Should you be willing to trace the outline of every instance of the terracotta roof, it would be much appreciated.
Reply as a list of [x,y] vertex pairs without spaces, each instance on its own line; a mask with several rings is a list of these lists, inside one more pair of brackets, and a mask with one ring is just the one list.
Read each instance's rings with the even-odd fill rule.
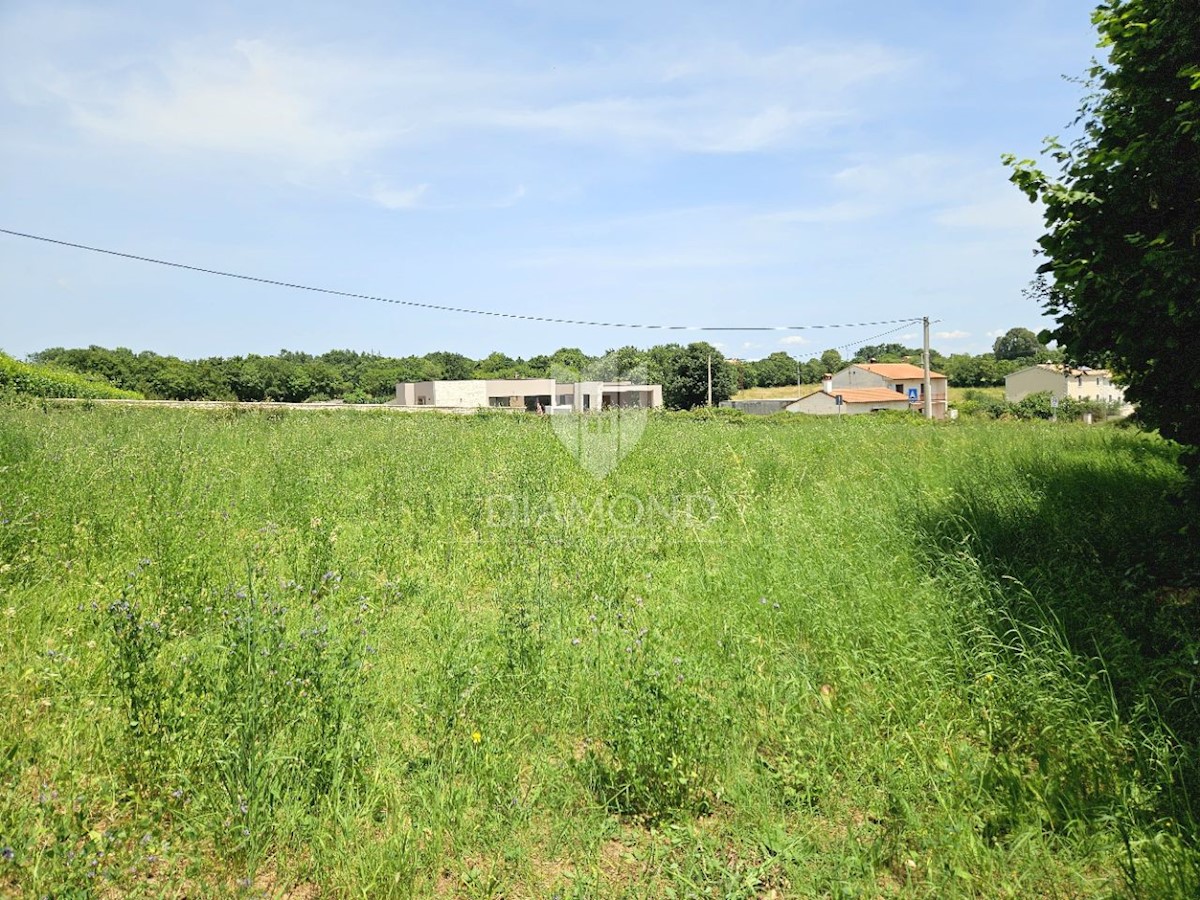
[[[833,396],[841,396],[844,403],[873,403],[907,401],[907,396],[894,390],[883,388],[847,388],[843,389],[835,388],[832,392]],[[824,392],[818,391],[805,396],[802,401]]]
[[[923,378],[924,372],[922,367],[906,363],[892,363],[888,364],[872,363],[854,365],[860,368],[893,380],[901,380]],[[945,379],[947,376],[931,371],[930,375],[931,379]]]

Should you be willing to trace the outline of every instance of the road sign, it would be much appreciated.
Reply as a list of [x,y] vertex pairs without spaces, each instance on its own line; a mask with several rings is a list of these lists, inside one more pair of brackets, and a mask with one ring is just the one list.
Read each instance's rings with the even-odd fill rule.
[[909,402],[912,403],[918,402],[919,398],[919,389],[915,387],[911,387],[907,389],[907,394]]
[[1056,396],[1052,396],[1050,400],[1050,405],[1052,409],[1057,409],[1060,404],[1060,399]]
[[835,404],[839,407],[843,405],[843,399],[842,395],[835,395]]

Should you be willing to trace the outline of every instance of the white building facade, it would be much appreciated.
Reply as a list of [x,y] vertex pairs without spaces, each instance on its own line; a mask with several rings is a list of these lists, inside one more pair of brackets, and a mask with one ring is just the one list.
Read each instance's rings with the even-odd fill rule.
[[523,410],[532,412],[587,411],[614,408],[662,408],[662,385],[619,382],[557,382],[554,378],[532,379],[491,379],[413,382],[397,383],[394,406],[454,409],[490,408]]
[[1012,373],[1005,378],[1005,398],[1010,402],[1018,402],[1031,394],[1048,391],[1054,397],[1119,404],[1124,415],[1132,412],[1132,406],[1126,402],[1123,387],[1114,383],[1110,371],[1101,369],[1073,368],[1041,363]]

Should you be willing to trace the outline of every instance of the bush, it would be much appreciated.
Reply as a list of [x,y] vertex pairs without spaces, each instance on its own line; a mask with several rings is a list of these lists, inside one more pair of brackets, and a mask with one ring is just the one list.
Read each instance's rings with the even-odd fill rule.
[[52,366],[20,362],[0,352],[0,398],[15,395],[21,395],[48,398],[121,399],[142,399],[142,394],[117,388],[103,378],[82,375]]
[[1009,411],[1016,417],[1020,419],[1050,419],[1055,412],[1051,404],[1051,393],[1047,391],[1041,391],[1029,395],[1018,402],[1009,404]]
[[1017,402],[1009,402],[977,391],[967,390],[962,401],[956,405],[962,416],[984,417],[996,419],[1008,416],[1022,420],[1040,420],[1079,421],[1089,412],[1097,421],[1120,415],[1120,403],[1095,400],[1081,400],[1065,397],[1060,399],[1057,408],[1051,406],[1051,392],[1044,391],[1031,394]]

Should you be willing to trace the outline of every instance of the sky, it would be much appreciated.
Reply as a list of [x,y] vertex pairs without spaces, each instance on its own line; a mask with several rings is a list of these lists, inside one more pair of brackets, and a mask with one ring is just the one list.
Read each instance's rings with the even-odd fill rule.
[[349,2],[59,3],[54,0],[3,0],[0,23],[0,228],[196,266],[414,303],[577,320],[687,326],[856,326],[783,331],[664,331],[554,324],[424,309],[252,283],[128,260],[0,234],[0,349],[19,357],[54,346],[121,346],[190,358],[342,348],[400,356],[448,349],[477,359],[494,351],[525,357],[573,346],[594,354],[620,346],[710,340],[728,356],[753,359],[781,349],[802,358],[889,340],[919,346],[921,328],[892,322],[928,316],[938,351],[981,353],[1007,328],[1051,325],[1023,291],[1034,275],[1041,214],[1008,181],[1001,154],[1035,157],[1045,136],[1067,134],[1084,89],[1077,81],[1097,53],[1088,0],[927,0],[578,2],[571,0],[470,3]]

